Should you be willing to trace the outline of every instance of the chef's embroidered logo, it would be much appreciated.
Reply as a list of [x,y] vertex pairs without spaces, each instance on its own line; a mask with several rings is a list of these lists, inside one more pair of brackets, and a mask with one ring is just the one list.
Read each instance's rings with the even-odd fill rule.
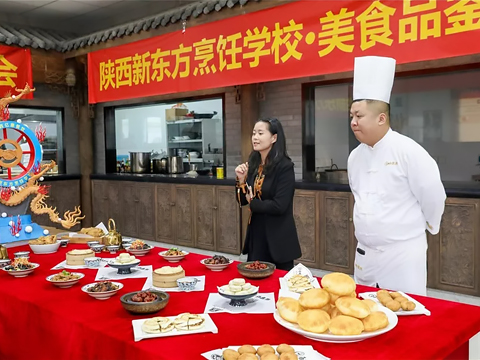
[[385,161],[385,166],[394,165],[398,165],[398,162],[396,161],[387,161],[386,163]]

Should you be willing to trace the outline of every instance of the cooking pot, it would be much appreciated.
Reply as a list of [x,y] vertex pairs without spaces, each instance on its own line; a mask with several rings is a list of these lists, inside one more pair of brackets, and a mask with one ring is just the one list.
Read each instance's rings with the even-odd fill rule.
[[131,168],[131,172],[134,173],[150,173],[151,171],[151,152],[130,152]]
[[164,157],[166,158],[159,159],[155,159],[152,161],[153,167],[153,173],[160,174],[167,174],[168,172],[168,158]]
[[180,174],[184,172],[183,163],[183,158],[179,156],[170,156],[168,160],[168,172],[171,174]]

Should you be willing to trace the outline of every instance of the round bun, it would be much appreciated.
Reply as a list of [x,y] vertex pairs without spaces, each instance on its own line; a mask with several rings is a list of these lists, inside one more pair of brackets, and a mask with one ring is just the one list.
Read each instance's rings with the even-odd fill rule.
[[238,349],[238,353],[241,355],[249,353],[252,354],[256,355],[256,350],[253,346],[249,345],[243,345]]
[[271,353],[275,354],[275,351],[273,347],[267,344],[260,346],[257,350],[257,354],[261,357],[266,354]]
[[298,360],[298,356],[293,352],[288,352],[286,353],[282,353],[280,357],[280,360]]
[[226,360],[236,360],[239,358],[240,354],[236,351],[229,349],[225,349],[223,352],[223,359]]
[[274,353],[266,353],[265,355],[261,356],[261,360],[277,360],[280,358]]
[[240,355],[238,359],[239,360],[258,360],[258,357],[255,355],[251,353],[245,353],[241,355]]
[[315,309],[310,310],[306,310],[299,314],[298,319],[298,324],[303,330],[315,333],[324,333],[328,328],[330,320],[330,317],[326,311]]
[[294,348],[287,344],[280,344],[277,348],[276,350],[279,354],[291,352],[295,352]]
[[342,314],[338,308],[333,306],[330,312],[329,313],[329,314],[331,318],[332,319],[340,315],[342,315]]
[[331,293],[341,296],[346,296],[354,293],[356,289],[356,285],[353,279],[349,276],[345,274],[336,272],[337,273],[331,273],[324,276],[321,280],[321,284],[324,289]]
[[371,312],[369,307],[363,301],[356,298],[348,297],[340,297],[335,304],[336,306],[342,314],[350,316],[357,318],[362,319],[368,316]]
[[296,299],[284,297],[280,297],[278,300],[276,305],[280,315],[283,319],[292,323],[297,323],[297,318],[299,314],[304,310]]
[[363,319],[362,320],[364,327],[365,331],[375,331],[387,327],[389,323],[387,315],[383,312],[377,311],[376,312],[372,312],[370,315]]
[[361,320],[348,316],[342,315],[337,316],[337,317],[330,321],[329,329],[332,334],[337,335],[345,336],[352,335],[357,335],[361,334],[364,329],[364,326]]
[[361,301],[366,304],[369,308],[371,312],[377,311],[378,309],[378,304],[374,301],[370,299],[366,299]]
[[306,309],[320,309],[324,307],[329,303],[330,299],[330,295],[326,290],[322,289],[314,288],[307,291],[300,295],[299,300],[298,300],[301,306]]

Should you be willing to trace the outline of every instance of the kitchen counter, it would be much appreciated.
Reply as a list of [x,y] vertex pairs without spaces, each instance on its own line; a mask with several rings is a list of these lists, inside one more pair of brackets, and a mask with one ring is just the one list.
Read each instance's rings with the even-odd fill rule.
[[[92,174],[90,179],[143,182],[176,183],[203,185],[235,185],[235,179],[231,178],[220,179],[210,176],[204,176],[200,175],[193,177],[183,174],[142,174],[120,173],[115,173],[111,174]],[[480,182],[470,181],[472,182],[449,181],[443,182],[448,197],[465,198],[480,198]],[[346,183],[309,180],[296,180],[296,189],[309,190],[333,191],[342,192],[351,192],[349,185]],[[68,175],[57,175],[60,176],[70,176]]]

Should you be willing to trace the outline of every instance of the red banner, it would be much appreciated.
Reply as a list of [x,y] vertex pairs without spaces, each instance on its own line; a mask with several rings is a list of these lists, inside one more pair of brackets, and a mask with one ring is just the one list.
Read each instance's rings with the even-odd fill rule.
[[[14,89],[24,89],[26,84],[28,83],[30,87],[33,87],[31,54],[30,49],[20,48],[0,45],[0,98],[4,97],[8,94],[16,95],[18,92]],[[28,94],[22,98],[29,99],[33,98],[33,93]]]
[[89,102],[93,103],[187,91],[318,75],[353,70],[354,56],[373,55],[395,57],[398,64],[480,53],[480,0],[405,0],[401,1],[300,1],[195,27],[172,33],[88,54]]

